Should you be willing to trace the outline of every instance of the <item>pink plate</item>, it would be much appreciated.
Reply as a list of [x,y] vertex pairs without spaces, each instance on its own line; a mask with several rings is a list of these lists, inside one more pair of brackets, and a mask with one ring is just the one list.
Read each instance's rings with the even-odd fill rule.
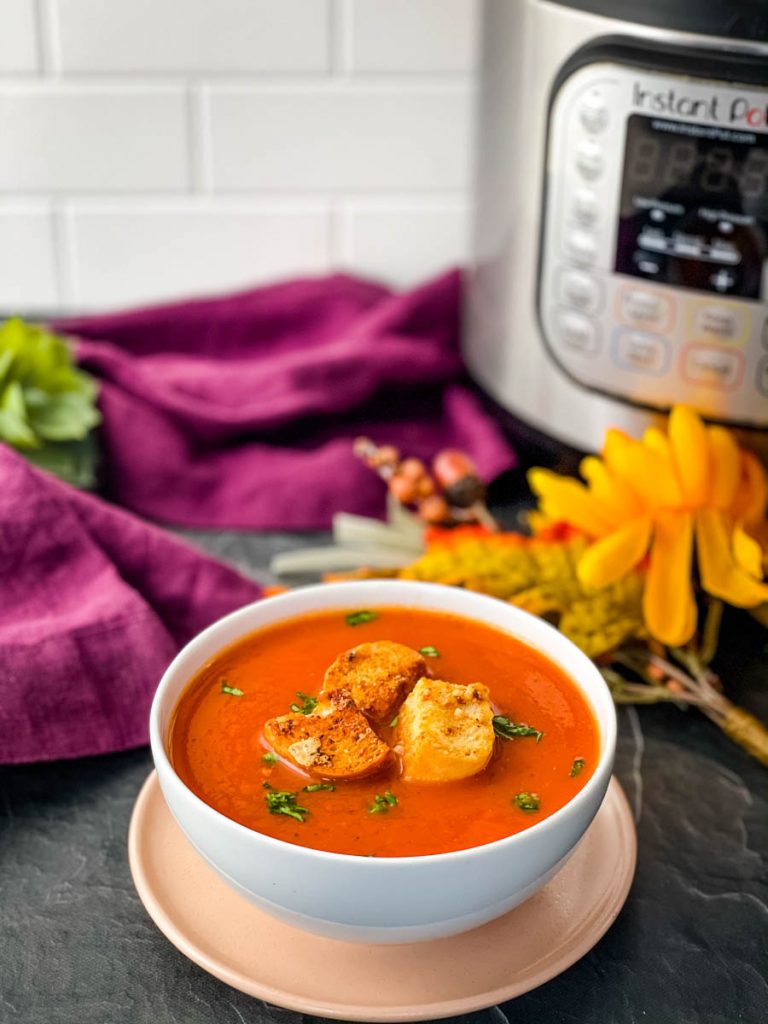
[[129,831],[129,859],[135,885],[147,911],[167,938],[197,965],[238,990],[289,1009],[334,1019],[377,1022],[416,1021],[462,1014],[503,1002],[533,989],[567,969],[593,947],[614,921],[625,901],[635,871],[636,836],[631,813],[619,783],[612,779],[605,799],[592,824],[569,861],[550,882],[519,907],[493,922],[458,936],[410,945],[378,946],[339,942],[296,930],[265,915],[230,889],[196,853],[167,809],[154,771],[145,782],[135,806]]

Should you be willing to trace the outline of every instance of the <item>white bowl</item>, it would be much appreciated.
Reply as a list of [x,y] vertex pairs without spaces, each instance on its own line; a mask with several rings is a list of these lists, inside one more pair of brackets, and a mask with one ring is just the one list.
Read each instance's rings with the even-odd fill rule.
[[[616,713],[607,687],[593,663],[558,631],[540,619],[494,598],[447,586],[404,581],[367,581],[313,586],[251,604],[218,621],[192,640],[175,658],[159,684],[151,709],[150,730],[152,753],[165,800],[190,842],[227,883],[265,912],[293,926],[336,939],[377,943],[401,943],[440,938],[470,929],[502,915],[531,895],[562,866],[588,827],[603,800],[612,770],[616,736]],[[216,652],[254,630],[313,611],[388,606],[410,607],[453,613],[502,630],[544,653],[573,679],[592,709],[599,726],[600,754],[596,770],[580,791],[563,808],[520,833],[479,847],[435,855],[398,858],[373,858],[316,851],[271,838],[232,821],[202,801],[182,782],[169,761],[167,745],[169,726],[175,704],[190,679]]]

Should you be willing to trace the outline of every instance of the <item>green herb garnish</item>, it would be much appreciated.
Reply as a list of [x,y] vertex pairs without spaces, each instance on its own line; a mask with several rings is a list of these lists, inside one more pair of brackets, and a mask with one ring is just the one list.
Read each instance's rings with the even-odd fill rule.
[[275,788],[266,780],[262,782],[262,787],[267,790],[272,790]]
[[308,715],[312,713],[318,704],[318,698],[310,696],[298,690],[295,695],[303,702],[300,705],[295,702],[290,705],[290,710],[295,713],[299,713],[304,715]]
[[386,791],[383,795],[379,794],[375,795],[373,803],[369,809],[369,813],[373,814],[375,813],[388,812],[390,807],[398,805],[398,800],[391,791]]
[[332,783],[321,783],[311,784],[303,787],[303,791],[309,793],[320,791],[325,791],[334,792],[336,787]]
[[436,647],[432,646],[426,646],[419,649],[419,653],[426,657],[435,658],[440,657],[440,652]]
[[534,812],[540,810],[540,799],[539,795],[535,793],[522,792],[515,795],[513,801],[518,808],[526,812]]
[[378,618],[379,612],[368,610],[362,610],[356,612],[348,613],[345,617],[346,624],[353,627],[370,622]]
[[499,737],[503,739],[511,739],[519,737],[528,737],[535,736],[538,743],[543,736],[543,732],[523,724],[513,723],[508,717],[498,715],[493,717],[492,722],[494,733]]
[[399,715],[395,715],[389,724],[391,728],[395,728],[397,726],[399,718]]
[[272,764],[276,763],[278,759],[276,754],[272,752],[267,752],[262,755],[262,761],[268,764]]
[[305,819],[305,815],[309,813],[308,809],[301,806],[296,803],[297,794],[292,792],[284,791],[272,791],[265,794],[265,799],[269,813],[277,815],[285,815],[303,823]]
[[575,758],[572,764],[571,768],[569,772],[569,776],[572,777],[579,775],[585,766],[585,758]]
[[244,691],[239,688],[230,686],[225,679],[221,679],[221,692],[233,696],[240,697],[244,695]]

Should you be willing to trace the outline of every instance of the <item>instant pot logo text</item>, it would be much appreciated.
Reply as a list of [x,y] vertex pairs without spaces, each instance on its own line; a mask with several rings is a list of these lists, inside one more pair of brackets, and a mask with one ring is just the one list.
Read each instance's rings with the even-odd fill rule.
[[742,96],[727,98],[714,94],[708,97],[695,97],[678,92],[675,88],[660,90],[649,89],[635,81],[633,92],[633,106],[653,113],[674,115],[685,117],[701,118],[721,124],[734,125],[756,128],[765,127],[768,122],[768,105],[755,105],[749,98]]

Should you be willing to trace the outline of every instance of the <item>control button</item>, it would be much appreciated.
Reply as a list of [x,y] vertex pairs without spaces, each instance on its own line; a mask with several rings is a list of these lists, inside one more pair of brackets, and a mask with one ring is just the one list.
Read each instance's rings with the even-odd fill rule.
[[706,340],[738,342],[742,341],[749,326],[749,318],[744,312],[734,306],[712,303],[699,307],[696,311],[694,319],[694,331],[697,340],[708,341]]
[[670,345],[663,337],[638,331],[622,330],[616,333],[613,352],[615,361],[623,368],[636,372],[650,374],[657,376],[662,375],[667,371],[670,360]]
[[580,224],[584,226],[589,227],[595,224],[598,218],[599,212],[599,202],[597,194],[592,190],[585,188],[581,188],[575,191],[572,201],[572,210],[574,219]]
[[731,289],[735,282],[736,278],[733,272],[721,267],[719,270],[712,274],[709,278],[710,284],[719,292],[724,293]]
[[743,376],[744,358],[740,352],[708,345],[691,344],[683,353],[683,376],[691,383],[708,386],[724,390],[730,390],[738,386]]
[[623,321],[633,326],[655,328],[661,330],[667,330],[671,324],[673,309],[672,302],[668,297],[660,293],[641,288],[628,287],[622,290],[619,296],[619,315]]
[[599,92],[593,90],[582,99],[579,110],[579,116],[581,123],[586,130],[593,133],[603,132],[608,123],[608,107]]
[[566,239],[566,247],[569,254],[575,261],[585,263],[593,263],[597,254],[597,243],[596,239],[585,231],[574,229],[567,234]]
[[557,293],[559,303],[588,314],[595,314],[601,305],[602,289],[600,282],[592,276],[582,271],[571,269],[562,269],[559,275]]
[[596,354],[600,346],[598,324],[578,312],[559,310],[556,316],[556,325],[557,339],[561,345],[582,355],[591,356]]
[[591,140],[584,140],[578,147],[576,153],[576,167],[584,178],[591,181],[597,179],[602,174],[605,164],[602,148],[595,142]]

